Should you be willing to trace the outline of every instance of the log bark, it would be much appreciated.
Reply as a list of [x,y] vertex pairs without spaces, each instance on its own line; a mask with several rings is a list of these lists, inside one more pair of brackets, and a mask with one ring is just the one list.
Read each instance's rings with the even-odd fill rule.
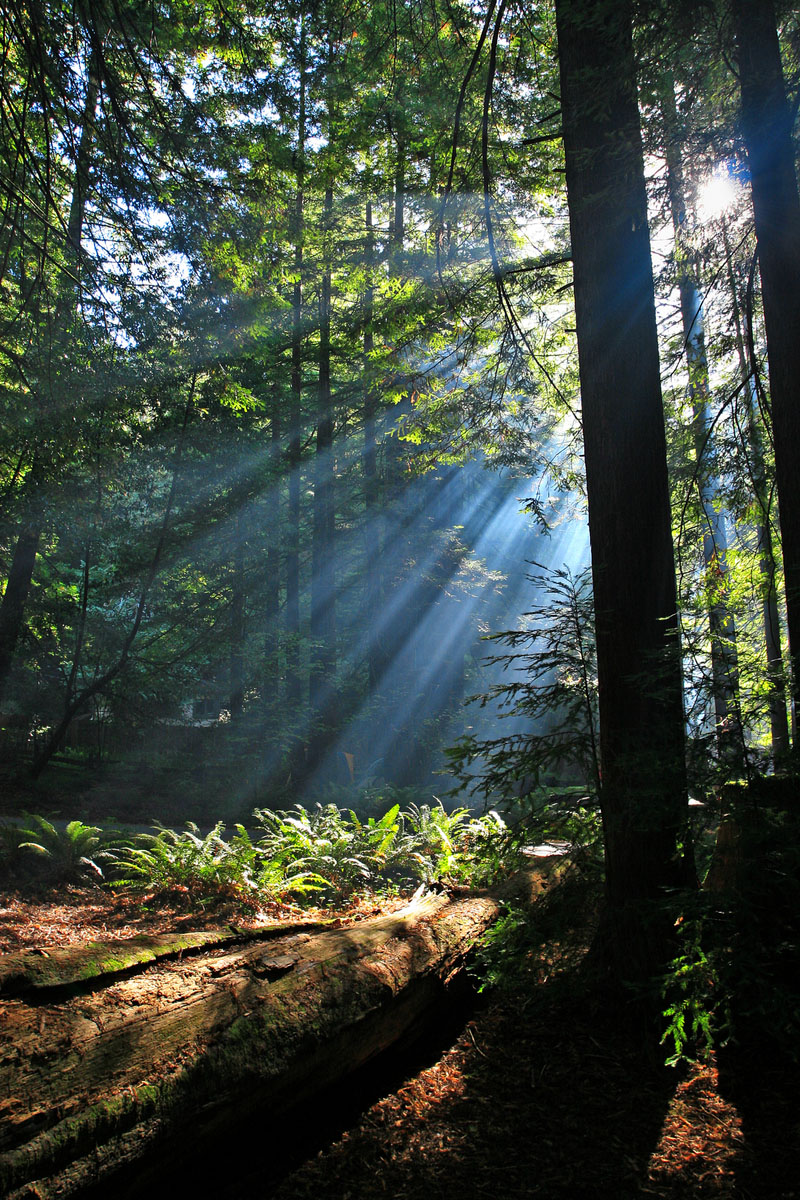
[[[166,1155],[187,1155],[255,1113],[263,1114],[265,1144],[269,1139],[270,1118],[309,1098],[391,1045],[439,1001],[461,969],[474,942],[500,913],[501,894],[456,896],[429,892],[395,914],[346,927],[269,927],[242,935],[231,930],[2,956],[0,963],[0,1194],[11,1200],[44,1200],[78,1195],[114,1180],[115,1196],[120,1170]],[[523,884],[530,899],[548,887],[559,866],[539,862]]]

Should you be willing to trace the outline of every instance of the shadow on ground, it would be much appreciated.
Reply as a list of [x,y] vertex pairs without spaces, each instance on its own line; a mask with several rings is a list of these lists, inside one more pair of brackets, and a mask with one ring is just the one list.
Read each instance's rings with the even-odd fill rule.
[[[528,1003],[522,994],[493,1005],[473,1020],[455,1047],[429,1072],[378,1104],[363,1121],[325,1154],[283,1182],[273,1195],[285,1200],[324,1195],[357,1198],[389,1196],[416,1200],[432,1196],[466,1200],[473,1197],[626,1197],[639,1195],[676,1083],[676,1075],[643,1059],[634,1039],[613,1019],[603,1021],[587,996],[577,997],[567,978],[544,984]],[[248,1187],[236,1193],[242,1197],[268,1194]]]

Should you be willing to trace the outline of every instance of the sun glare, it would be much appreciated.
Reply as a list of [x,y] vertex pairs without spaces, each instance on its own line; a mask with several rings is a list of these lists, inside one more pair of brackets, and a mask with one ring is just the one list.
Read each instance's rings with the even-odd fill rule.
[[740,189],[726,168],[719,168],[701,184],[698,190],[698,214],[702,222],[712,221],[719,218],[736,200]]

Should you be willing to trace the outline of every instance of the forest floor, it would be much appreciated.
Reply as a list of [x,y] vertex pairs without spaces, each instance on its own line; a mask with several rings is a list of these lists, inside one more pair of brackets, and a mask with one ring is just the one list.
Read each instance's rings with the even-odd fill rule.
[[[519,1197],[559,1200],[594,1197],[724,1198],[730,1200],[800,1200],[800,1088],[782,1063],[725,1054],[719,1060],[670,1070],[642,1056],[629,1022],[600,1008],[583,968],[583,946],[575,938],[551,942],[531,966],[528,979],[479,1003],[456,1039],[406,1078],[393,1078],[392,1090],[332,1134],[333,1139],[278,1182],[267,1185],[262,1174],[245,1171],[226,1194],[254,1200],[367,1200],[388,1196],[398,1200],[504,1200]],[[74,887],[52,892],[7,894],[0,902],[0,952],[168,930],[217,926],[232,919],[227,911],[197,912],[179,895],[150,901],[111,896],[99,889]],[[339,914],[347,922],[375,914],[378,902],[362,901]],[[297,919],[299,914],[275,911],[252,919]]]

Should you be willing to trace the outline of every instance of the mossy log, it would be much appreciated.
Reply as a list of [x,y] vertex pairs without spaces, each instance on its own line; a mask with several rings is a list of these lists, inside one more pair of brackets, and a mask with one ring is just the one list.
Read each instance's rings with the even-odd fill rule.
[[[184,1153],[255,1111],[278,1113],[316,1093],[395,1042],[434,1005],[462,967],[470,948],[500,912],[501,895],[454,895],[445,892],[421,895],[402,911],[345,928],[264,929],[243,939],[232,932],[195,934],[0,957],[0,1194],[12,1200],[46,1200],[77,1195],[112,1178],[121,1169],[178,1144]],[[521,885],[532,899],[556,877],[559,861],[539,861]]]

